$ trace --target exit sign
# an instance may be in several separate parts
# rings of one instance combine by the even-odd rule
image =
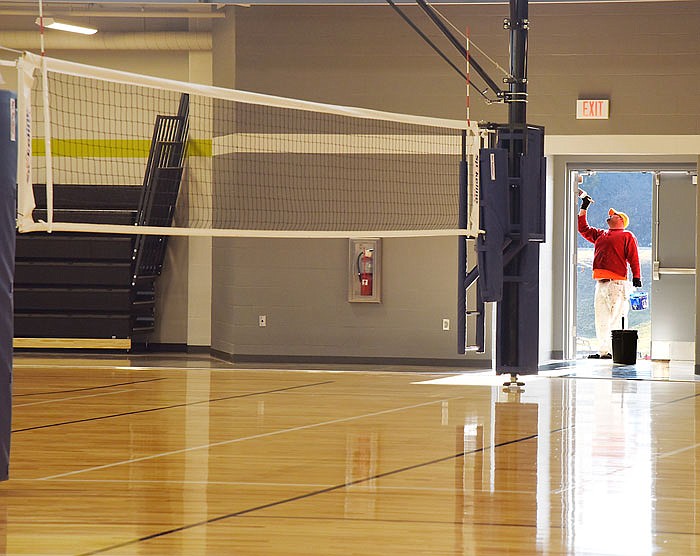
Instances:
[[[577,119],[609,119],[609,100],[577,100]]]

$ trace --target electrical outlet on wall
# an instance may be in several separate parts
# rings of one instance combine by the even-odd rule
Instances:
[[[266,315],[259,315],[259,327],[266,327]]]
[[[449,331],[450,329],[450,320],[447,318],[443,318],[442,321],[442,330],[445,331]]]

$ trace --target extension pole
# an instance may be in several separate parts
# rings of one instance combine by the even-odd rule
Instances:
[[[527,103],[527,47],[528,25],[528,0],[510,0],[510,73],[512,77],[509,89],[509,123],[510,127],[525,126],[527,121],[526,113]]]

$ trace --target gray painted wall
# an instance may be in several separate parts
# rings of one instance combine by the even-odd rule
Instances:
[[[383,240],[383,302],[379,305],[346,303],[347,242],[343,240],[213,240],[211,251],[211,330],[193,330],[209,326],[207,319],[192,320],[184,307],[192,303],[193,285],[205,275],[191,269],[189,245],[173,240],[161,285],[160,323],[155,341],[184,344],[196,336],[200,346],[210,334],[213,349],[235,356],[358,356],[452,360],[456,358],[456,331],[441,331],[442,318],[456,319],[456,241],[449,239]],[[700,2],[663,2],[530,5],[529,121],[546,127],[549,145],[570,138],[589,138],[586,156],[616,155],[621,160],[638,155],[670,157],[678,152],[697,160],[700,129],[700,74]],[[388,6],[256,7],[227,8],[227,19],[213,21],[212,82],[216,85],[326,102],[448,118],[464,118],[464,83]],[[563,252],[566,162],[581,153],[575,140],[567,147],[557,147],[548,161],[548,243],[542,247],[541,328],[540,357],[561,351],[563,343]],[[50,52],[57,57],[178,79],[194,79],[190,59],[182,53],[94,52]],[[460,28],[471,27],[471,39],[505,68],[508,62],[508,35],[501,25],[508,5],[440,6],[440,10]],[[606,121],[576,121],[575,99],[593,97],[611,99],[611,118]],[[487,106],[473,93],[471,119],[504,121],[507,113],[501,105]],[[465,364],[489,364],[490,342],[485,355],[468,354]],[[268,327],[259,329],[257,315],[267,314]],[[407,7],[406,12],[425,22],[417,8]],[[450,49],[426,23],[430,36]]]
[[[700,23],[700,3],[678,2],[532,4],[530,8],[529,77],[529,121],[545,125],[549,134],[698,134],[700,45],[697,28]],[[236,83],[238,88],[313,100],[449,118],[464,117],[464,83],[389,7],[257,7],[238,9]],[[503,67],[508,68],[508,33],[502,27],[502,19],[508,15],[508,4],[489,5],[443,6],[438,7],[460,30],[470,26],[472,41]],[[610,121],[575,121],[576,98],[610,98],[612,106]],[[501,122],[506,117],[502,105],[486,106],[473,92],[471,118]],[[423,28],[450,54],[451,50],[427,22]],[[476,51],[473,56],[497,78],[499,73]],[[419,23],[427,21],[418,8],[405,8]]]
[[[274,239],[214,239],[212,348],[232,355],[350,357],[456,359],[456,340],[453,332],[442,331],[442,318],[449,318],[454,325],[456,317],[456,260],[449,255],[455,251],[455,238],[421,238],[417,239],[384,239],[382,243],[382,304],[348,303],[348,241],[341,239],[316,240]],[[266,315],[267,327],[258,327],[258,315]]]
[[[215,240],[212,348],[234,355],[286,356],[353,356],[455,359],[456,335],[439,329],[442,317],[456,318],[455,240],[384,240],[384,285],[382,306],[355,306],[346,302],[347,243],[341,241]],[[550,135],[698,134],[700,74],[697,29],[700,6],[694,3],[531,5],[529,121],[544,125]],[[258,7],[237,9],[236,86],[240,89],[392,111],[456,118],[464,116],[464,84],[389,8],[375,7]],[[565,172],[549,172],[548,244],[542,247],[541,358],[562,352],[563,334],[562,246]],[[471,25],[471,39],[507,68],[508,38],[502,27],[507,5],[441,7],[441,11],[461,28]],[[610,121],[576,121],[576,98],[609,98],[612,104]],[[506,116],[503,106],[487,106],[473,95],[471,118],[503,121]],[[484,365],[490,354],[490,343],[485,356],[467,355],[470,362]],[[266,330],[256,326],[259,313],[269,316]],[[558,156],[555,165],[564,167],[568,156]],[[430,265],[415,264],[422,258],[430,260]],[[420,20],[418,9],[406,9]]]

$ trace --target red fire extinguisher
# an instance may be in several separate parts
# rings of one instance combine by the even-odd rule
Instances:
[[[360,296],[371,296],[373,293],[373,274],[374,270],[373,259],[373,249],[364,249],[358,254],[357,261],[357,267],[358,277],[360,281]]]

